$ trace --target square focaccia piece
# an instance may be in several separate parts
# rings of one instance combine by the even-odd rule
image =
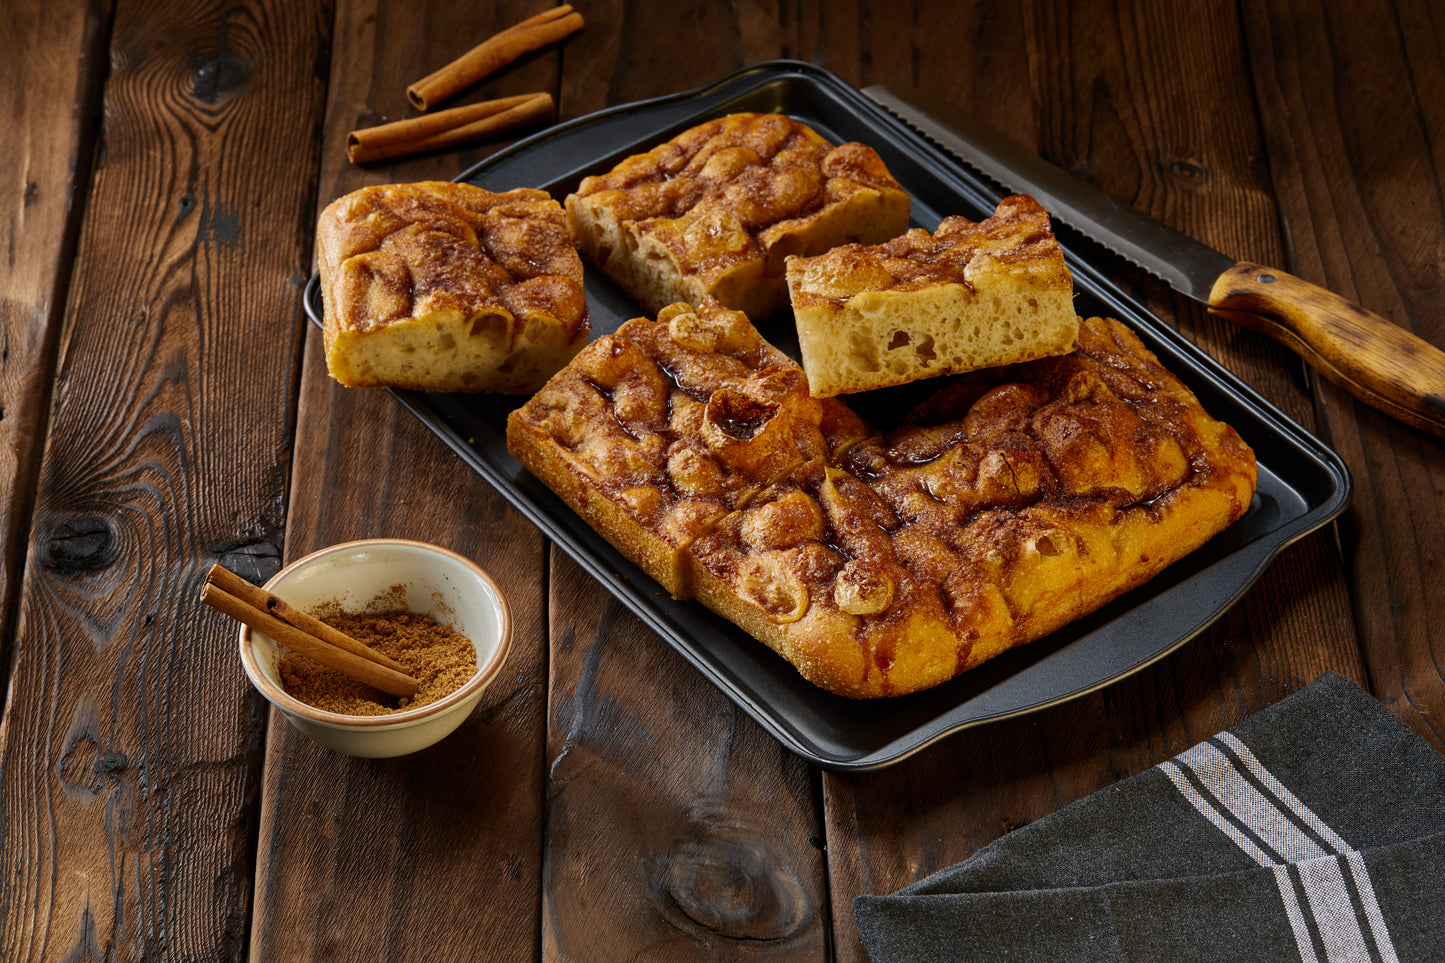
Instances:
[[[678,300],[700,306],[709,295],[760,323],[787,301],[783,259],[793,254],[816,254],[845,242],[876,243],[904,232],[908,224],[910,200],[872,148],[852,142],[834,146],[805,125],[779,114],[742,113],[707,121],[648,151],[625,159],[608,173],[585,178],[566,202],[569,225],[580,251],[652,314]]]
[[[957,641],[938,586],[907,567],[895,548],[894,536],[902,526],[895,512],[858,477],[822,461],[807,462],[724,518],[688,546],[685,555],[687,577],[697,598],[782,655],[807,681],[834,693],[856,698],[891,694],[895,680],[948,679],[957,672]]]
[[[960,216],[945,218],[933,233],[918,228],[878,245],[847,244],[814,257],[787,259],[787,280],[798,331],[802,362],[815,395],[830,396],[1066,353],[1073,349],[1077,335],[1071,276],[1044,209],[1030,197],[1018,195],[1003,200],[991,217],[976,223]]]
[[[524,188],[496,194],[468,184],[442,181],[366,187],[330,203],[318,221],[316,248],[323,302],[326,355],[330,375],[345,386],[384,386],[433,391],[527,393],[535,391],[581,349],[590,335],[580,260],[570,240],[561,206],[544,192]]]

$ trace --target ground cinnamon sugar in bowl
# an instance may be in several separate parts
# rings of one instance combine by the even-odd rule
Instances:
[[[356,716],[379,716],[397,713],[434,703],[462,687],[477,671],[476,649],[468,638],[428,615],[397,610],[374,613],[314,613],[320,620],[374,650],[400,663],[421,685],[412,698],[391,696],[296,652],[288,652],[279,660],[278,671],[284,690],[294,698],[323,711]]]
[[[443,547],[407,539],[379,538],[344,542],[318,550],[287,565],[263,587],[291,608],[332,625],[318,632],[339,632],[370,648],[377,659],[392,663],[422,688],[404,704],[394,698],[322,672],[304,662],[274,637],[243,624],[239,634],[239,652],[247,678],[293,728],[326,748],[358,758],[390,758],[429,748],[455,732],[472,714],[490,686],[500,678],[514,641],[511,610],[500,584],[471,559]],[[411,690],[401,679],[317,651],[320,656],[396,693]],[[429,627],[405,613],[428,615],[435,625]]]

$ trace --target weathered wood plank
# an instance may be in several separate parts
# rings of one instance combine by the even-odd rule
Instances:
[[[387,760],[360,760],[322,749],[271,712],[262,794],[252,952],[253,959],[382,958],[392,960],[534,959],[537,953],[541,838],[543,712],[546,708],[543,544],[535,529],[459,463],[454,455],[384,391],[345,390],[327,377],[317,337],[307,354],[297,435],[296,485],[288,522],[287,559],[345,540],[383,536],[409,538],[441,545],[473,559],[499,580],[515,619],[512,655],[472,716],[441,743],[413,755]]]
[[[12,173],[0,196],[5,224],[0,250],[0,442],[0,605],[0,673],[9,667],[15,604],[21,578],[48,411],[60,327],[71,260],[87,187],[98,107],[102,37],[111,12],[106,4],[72,4],[58,10],[48,3],[17,0],[0,10],[0,41],[12,54],[0,61],[0,91],[7,92],[0,109],[7,135],[0,143],[0,167]]]
[[[545,959],[659,959],[813,960],[822,958],[826,942],[826,896],[812,784],[807,767],[793,757],[567,559],[559,555],[552,569],[552,652],[550,680],[543,930]]]
[[[1263,112],[1269,167],[1291,243],[1290,258],[1295,272],[1367,307],[1437,346],[1445,346],[1445,153],[1445,26],[1429,3],[1393,3],[1388,17],[1363,6],[1279,2],[1245,7],[1252,74]],[[1445,639],[1445,445],[1427,434],[1392,422],[1325,382],[1317,386],[1322,432],[1348,462],[1356,495],[1341,528],[1349,564],[1355,620],[1368,660],[1370,682],[1377,697],[1438,746],[1445,746],[1445,681],[1438,658]]]
[[[4,730],[0,862],[6,889],[0,939],[5,959],[238,959],[243,955],[251,882],[250,849],[259,766],[258,707],[234,654],[234,630],[197,602],[201,574],[218,559],[264,571],[278,556],[291,398],[301,341],[274,322],[293,315],[307,254],[295,212],[310,201],[313,163],[303,146],[319,118],[320,98],[309,69],[326,47],[325,27],[301,6],[245,1],[229,5],[121,3],[115,11],[104,100],[105,125],[78,245],[19,612],[17,645]]]
[[[513,612],[514,648],[505,669],[464,725],[434,748],[400,759],[366,761],[320,749],[271,713],[262,795],[252,953],[254,959],[384,958],[390,960],[535,959],[539,944],[543,753],[546,698],[545,548],[541,535],[384,390],[344,389],[327,376],[320,336],[308,323],[286,544],[288,560],[337,541],[380,536],[405,537],[443,545],[473,559],[500,581]],[[303,204],[311,223],[328,201],[367,184],[451,178],[501,143],[359,168],[345,160],[345,135],[352,129],[411,115],[404,87],[491,34],[535,12],[531,4],[501,3],[478,9],[443,3],[392,5],[361,1],[338,4],[317,193]],[[459,96],[452,104],[556,87],[557,53],[534,54]]]

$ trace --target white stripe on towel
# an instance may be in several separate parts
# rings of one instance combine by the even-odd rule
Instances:
[[[1291,791],[1261,764],[1246,745],[1230,732],[1223,732],[1216,738],[1235,753],[1258,782],[1271,792],[1303,823],[1313,830],[1334,852],[1345,852],[1351,849],[1329,826],[1293,795]]]
[[[1309,905],[1311,914],[1319,930],[1321,939],[1326,949],[1326,958],[1333,963],[1372,963],[1360,919],[1354,908],[1344,878],[1340,861],[1336,856],[1309,860],[1296,865]]]
[[[1183,773],[1178,765],[1171,760],[1160,764],[1159,768],[1166,774],[1179,792],[1194,806],[1196,810],[1230,838],[1237,846],[1262,866],[1269,866],[1275,864],[1270,855],[1259,848],[1248,836],[1243,833],[1210,802],[1203,797]]]
[[[1262,793],[1239,772],[1231,758],[1211,742],[1203,742],[1176,758],[1189,768],[1218,803],[1253,833],[1283,862],[1297,862],[1325,855],[1326,851],[1315,839],[1303,831],[1293,814],[1282,809]]]
[[[1287,866],[1276,864],[1271,868],[1301,959],[1302,963],[1318,963],[1313,944],[1296,891]]]
[[[1158,766],[1191,805],[1259,865],[1271,868],[1302,963],[1319,963],[1310,921],[1323,946],[1327,963],[1371,963],[1370,942],[1385,963],[1399,963],[1380,910],[1374,887],[1362,857],[1259,762],[1251,750],[1233,734],[1223,733]],[[1305,895],[1305,906],[1301,903],[1288,867],[1293,866]],[[1347,869],[1359,897],[1361,910],[1357,912],[1345,875]]]
[[[1399,963],[1393,944],[1385,924],[1373,885],[1361,854],[1353,850],[1349,850],[1343,854],[1349,866],[1376,946],[1384,963]]]

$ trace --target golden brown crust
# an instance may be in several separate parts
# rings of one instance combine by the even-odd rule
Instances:
[[[543,192],[524,188],[496,194],[461,182],[421,182],[363,188],[331,203],[319,218],[316,244],[323,301],[328,366],[334,378],[349,386],[385,385],[426,390],[532,392],[576,354],[590,335],[580,260],[572,246],[560,205]]]
[[[621,495],[644,476],[577,452],[642,441],[648,436],[613,388],[590,389],[585,354],[509,420],[509,446],[528,467],[679,598],[694,596],[781,653],[809,682],[858,699],[900,694],[935,685],[1009,648],[1042,637],[1147,580],[1243,515],[1255,486],[1255,456],[1232,429],[1208,416],[1185,386],[1161,366],[1132,332],[1114,320],[1082,320],[1077,352],[969,375],[915,410],[903,426],[877,438],[840,403],[798,390],[799,369],[780,362],[739,315],[712,307],[696,316],[679,305],[661,322],[632,321],[619,332],[629,371],[644,369],[668,381],[671,400],[694,414],[669,423],[665,444],[708,461],[711,490],[727,492],[692,515],[684,536],[638,511]],[[650,484],[660,507],[679,504],[678,478],[652,469]],[[590,391],[588,412],[555,419],[555,395]]]
[[[1065,353],[1073,349],[1077,334],[1071,277],[1045,210],[1029,196],[1006,197],[991,216],[979,223],[957,216],[944,219],[933,234],[918,228],[878,245],[845,244],[814,257],[787,259],[787,281],[799,335],[802,362],[815,395],[830,396]]]
[[[909,201],[874,150],[856,142],[834,147],[808,127],[782,115],[743,113],[717,118],[690,129],[647,152],[627,158],[606,174],[585,178],[566,202],[569,225],[583,254],[612,277],[651,314],[678,300],[700,306],[708,295],[761,321],[785,300],[784,257],[793,254],[812,254],[849,241],[876,242],[899,234],[907,228]]]

